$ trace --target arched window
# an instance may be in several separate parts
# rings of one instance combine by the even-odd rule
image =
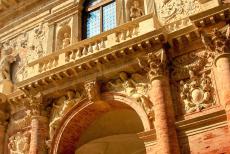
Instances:
[[[88,38],[96,35],[101,33],[102,32],[109,30],[115,27],[116,25],[116,4],[115,0],[86,0],[84,4],[83,21],[83,38]]]

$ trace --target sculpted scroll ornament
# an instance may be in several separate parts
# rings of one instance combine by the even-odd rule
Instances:
[[[214,89],[212,84],[211,79],[206,73],[203,73],[201,77],[196,76],[192,70],[189,70],[190,78],[189,80],[185,81],[180,81],[180,97],[184,107],[184,112],[187,113],[198,112],[203,110],[216,104],[214,97]]]
[[[17,133],[9,138],[8,149],[9,147],[10,153],[11,154],[29,154],[29,150],[30,138],[30,133],[28,132],[17,132]]]
[[[100,88],[97,82],[98,81],[91,81],[86,83],[85,82],[84,88],[85,86],[86,93],[88,97],[89,100],[92,101],[96,101],[100,99]]]

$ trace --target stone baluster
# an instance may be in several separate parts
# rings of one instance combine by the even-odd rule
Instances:
[[[160,152],[158,153],[167,154],[178,154],[180,153],[177,139],[177,135],[175,125],[174,108],[173,110],[172,100],[170,92],[170,87],[166,69],[166,61],[164,57],[166,57],[164,52],[162,48],[159,52],[155,53],[148,53],[148,55],[143,59],[139,59],[139,66],[148,71],[148,75],[150,80],[151,80],[151,88],[149,91],[149,97],[154,106],[155,119],[154,124],[156,131],[156,136],[158,145],[160,148]],[[148,66],[146,66],[143,62],[143,60],[147,61]]]

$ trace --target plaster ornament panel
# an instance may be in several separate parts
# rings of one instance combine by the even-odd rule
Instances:
[[[148,93],[150,86],[149,81],[147,78],[140,74],[136,73],[129,75],[129,74],[125,72],[122,72],[119,74],[119,78],[108,81],[103,87],[103,91],[112,92],[116,92],[121,93],[136,100],[136,101],[145,111],[149,118],[149,119],[153,120],[154,118],[153,105],[151,101],[150,101],[148,97]]]
[[[156,78],[163,76],[166,72],[165,68],[166,66],[166,56],[164,51],[163,49],[159,51],[154,53],[155,52],[152,52],[148,53],[145,57],[139,58],[138,61],[140,67],[147,72],[148,72],[148,77],[151,82]]]
[[[190,15],[197,13],[201,11],[201,5],[199,1],[197,0],[158,0],[160,1],[156,1],[155,0],[157,13],[159,18],[162,23],[170,23],[184,18]]]
[[[50,116],[49,131],[49,136],[50,140],[52,139],[56,130],[59,126],[60,123],[65,114],[69,112],[67,111],[71,111],[69,110],[82,99],[82,95],[77,91],[68,91],[66,95],[61,97],[53,103],[53,104]]]
[[[9,147],[10,154],[29,154],[30,140],[30,133],[28,132],[17,132],[17,133],[9,138],[8,149]]]
[[[56,50],[62,49],[68,47],[71,43],[71,34],[72,30],[71,30],[72,19],[67,19],[57,24],[56,33],[57,33],[56,40]]]
[[[181,79],[179,88],[180,90],[180,102],[182,103],[183,109],[183,113],[186,114],[194,112],[199,112],[205,109],[213,106],[216,104],[214,88],[210,75],[210,73],[206,72],[204,73],[200,76],[196,75],[192,70],[189,70],[190,78],[187,80],[182,80]]]

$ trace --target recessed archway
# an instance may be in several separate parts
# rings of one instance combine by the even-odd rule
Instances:
[[[133,138],[134,142],[130,142],[127,146],[133,147],[132,144],[138,144],[135,148],[131,148],[128,150],[131,154],[139,152],[141,154],[145,154],[144,142],[137,137],[137,133],[144,132],[142,131],[150,130],[150,124],[143,108],[138,105],[138,103],[124,96],[109,93],[102,96],[102,101],[94,102],[87,102],[87,100],[83,101],[72,109],[64,118],[60,128],[55,135],[53,140],[52,145],[51,153],[56,154],[74,154],[76,151],[81,150],[88,146],[94,145],[99,141],[105,141],[107,145],[111,145],[111,148],[114,150],[112,138],[114,141],[120,137],[121,141],[119,145],[124,145],[124,147],[116,147],[118,148],[127,150],[129,148],[125,148],[125,144],[122,143],[125,137]],[[104,151],[104,154],[109,151]],[[129,154],[126,150],[126,154]],[[103,151],[103,147],[101,150]]]

